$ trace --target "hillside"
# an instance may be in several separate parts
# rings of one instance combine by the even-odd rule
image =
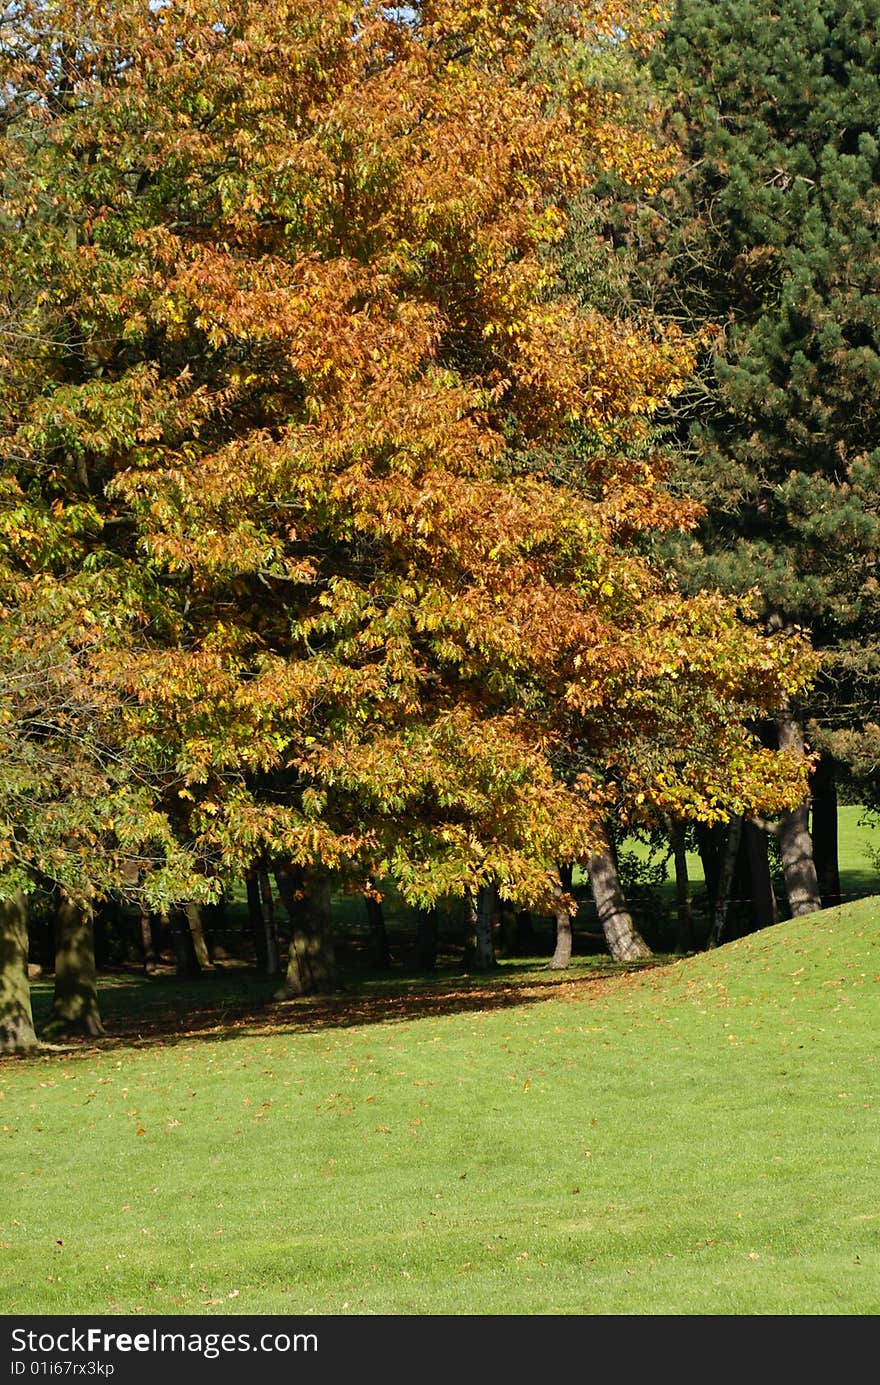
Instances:
[[[880,1308],[880,1223],[875,1196],[878,1137],[876,1032],[880,1015],[880,900],[869,899],[799,920],[683,961],[632,973],[566,979],[509,968],[450,1007],[437,995],[410,1019],[405,998],[381,997],[274,1007],[236,1025],[160,1043],[121,1037],[94,1047],[0,1066],[4,1185],[0,1295],[6,1312],[621,1314],[866,1314]]]

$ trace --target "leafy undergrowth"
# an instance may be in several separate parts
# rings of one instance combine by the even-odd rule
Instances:
[[[567,978],[509,962],[487,981],[445,978],[416,985],[363,984],[354,993],[272,1007],[257,993],[224,1020],[209,1006],[172,1043],[154,982],[122,980],[105,997],[119,996],[117,1033],[104,1043],[0,1066],[4,1209],[0,1226],[0,1298],[5,1312],[549,1314],[872,1314],[880,1310],[880,1209],[875,1188],[878,1135],[876,1031],[880,1012],[880,900],[867,900],[791,922],[705,954],[634,973],[588,958]],[[139,990],[154,1006],[154,1029],[126,1030]]]

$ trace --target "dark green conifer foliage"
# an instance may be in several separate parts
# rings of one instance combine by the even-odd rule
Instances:
[[[670,131],[683,148],[683,172],[630,227],[630,243],[643,263],[645,294],[654,306],[691,324],[712,320],[722,329],[676,419],[684,443],[679,482],[708,508],[698,533],[677,544],[676,563],[687,588],[714,584],[730,592],[758,588],[768,616],[809,627],[826,660],[811,703],[801,709],[812,744],[828,750],[858,778],[860,793],[876,795],[880,675],[880,586],[877,579],[880,524],[880,0],[681,0],[652,59],[654,77],[671,98]]]

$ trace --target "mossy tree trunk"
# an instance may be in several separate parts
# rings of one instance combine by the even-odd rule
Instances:
[[[76,904],[62,893],[57,910],[56,923],[55,986],[52,1010],[44,1031],[46,1037],[101,1036],[105,1032],[99,1011],[94,943],[94,916],[91,906]]]
[[[228,959],[228,953],[222,940],[226,935],[226,899],[222,897],[217,901],[199,906],[207,950],[213,965]]]
[[[27,908],[24,894],[18,891],[13,897],[0,901],[0,1054],[31,1053],[38,1047],[34,1029],[27,967],[28,951]]]
[[[331,878],[327,871],[315,868],[302,871],[302,887],[290,893],[291,933],[286,974],[282,986],[275,994],[276,999],[283,1000],[314,993],[336,989],[338,982],[335,956],[332,939]]]

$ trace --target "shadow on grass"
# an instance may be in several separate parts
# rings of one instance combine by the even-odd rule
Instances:
[[[419,1019],[515,1008],[559,998],[601,993],[621,977],[667,963],[670,959],[657,956],[637,963],[615,963],[608,959],[582,959],[581,967],[565,973],[548,971],[545,961],[506,962],[487,975],[466,975],[446,967],[424,978],[361,977],[337,992],[280,1002],[272,999],[280,981],[241,971],[205,977],[183,984],[172,974],[161,976],[119,975],[102,978],[101,1001],[107,1036],[82,1042],[42,1045],[39,1056],[93,1054],[125,1047],[173,1046],[202,1039],[216,1042],[245,1037],[313,1032],[374,1024],[396,1024]],[[42,1012],[52,995],[44,982],[33,989],[38,1029]]]

